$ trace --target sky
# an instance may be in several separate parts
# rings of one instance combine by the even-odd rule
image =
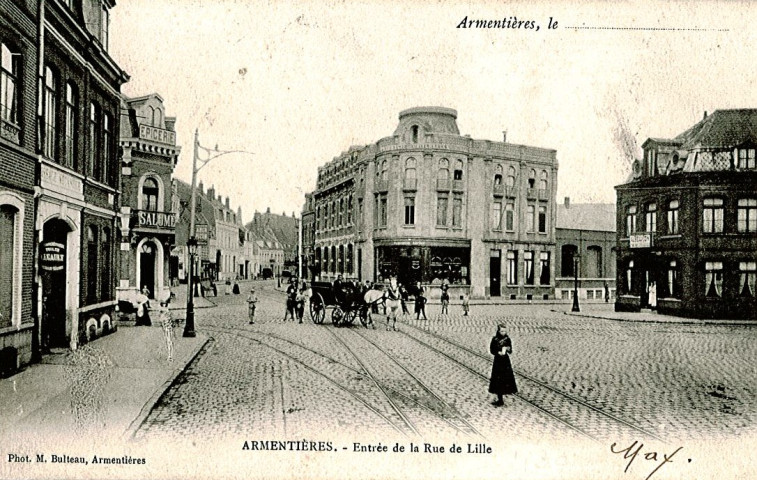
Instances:
[[[557,199],[569,196],[572,203],[615,202],[614,186],[624,182],[643,142],[650,137],[674,137],[701,119],[705,111],[729,108],[757,108],[755,56],[757,6],[747,2],[497,2],[398,1],[120,0],[111,13],[109,53],[131,78],[121,91],[131,97],[156,92],[164,99],[166,115],[176,117],[177,143],[183,147],[174,176],[191,181],[192,137],[197,129],[202,147],[252,152],[219,156],[200,171],[199,180],[230,200],[233,208],[241,207],[245,223],[255,210],[299,215],[307,192],[314,190],[318,168],[352,146],[369,144],[393,134],[401,110],[417,106],[442,106],[457,109],[460,133],[500,142],[506,129],[508,142],[555,149],[559,163]],[[457,29],[464,18],[533,21],[540,29]],[[549,29],[550,18],[557,28]]]

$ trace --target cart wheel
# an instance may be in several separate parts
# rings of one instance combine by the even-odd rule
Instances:
[[[357,312],[355,310],[351,310],[347,312],[346,311],[345,316],[343,322],[345,324],[352,324],[357,316]]]
[[[335,326],[339,326],[342,322],[344,318],[344,313],[338,305],[333,308],[331,317],[332,321],[332,322]]]
[[[361,323],[364,327],[368,327],[370,318],[369,316],[370,314],[370,307],[366,306],[361,306],[363,307],[360,307],[358,315]]]
[[[325,318],[325,305],[323,299],[321,295],[316,293],[311,297],[310,308],[310,314],[312,319],[314,323],[318,324],[322,324]]]

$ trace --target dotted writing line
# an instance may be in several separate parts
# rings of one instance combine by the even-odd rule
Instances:
[[[584,30],[613,30],[636,31],[686,31],[707,32],[711,31],[724,32],[729,32],[731,29],[715,29],[693,28],[677,28],[655,27],[604,27],[582,26],[569,26],[565,29]]]

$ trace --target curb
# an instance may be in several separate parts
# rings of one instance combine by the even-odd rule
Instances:
[[[162,385],[156,389],[155,393],[145,402],[136,418],[132,421],[122,435],[122,439],[125,441],[133,440],[137,431],[142,425],[153,408],[158,402],[175,383],[178,378],[200,354],[207,350],[211,341],[211,337],[206,337],[205,341],[199,344],[191,355],[189,359],[184,365],[176,367],[169,378]]]
[[[670,319],[644,319],[616,318],[599,315],[586,314],[561,311],[555,310],[550,311],[557,313],[562,313],[569,316],[604,320],[620,322],[635,323],[673,324],[684,325],[694,325],[703,326],[707,325],[724,326],[757,326],[757,322],[738,320],[714,320],[692,319],[671,316]]]

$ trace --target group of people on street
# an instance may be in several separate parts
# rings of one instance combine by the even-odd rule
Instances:
[[[306,281],[301,281],[293,276],[289,281],[286,291],[286,309],[284,319],[285,322],[289,317],[293,321],[297,320],[300,324],[303,323],[304,312],[309,310],[310,299],[312,296],[312,291]]]

